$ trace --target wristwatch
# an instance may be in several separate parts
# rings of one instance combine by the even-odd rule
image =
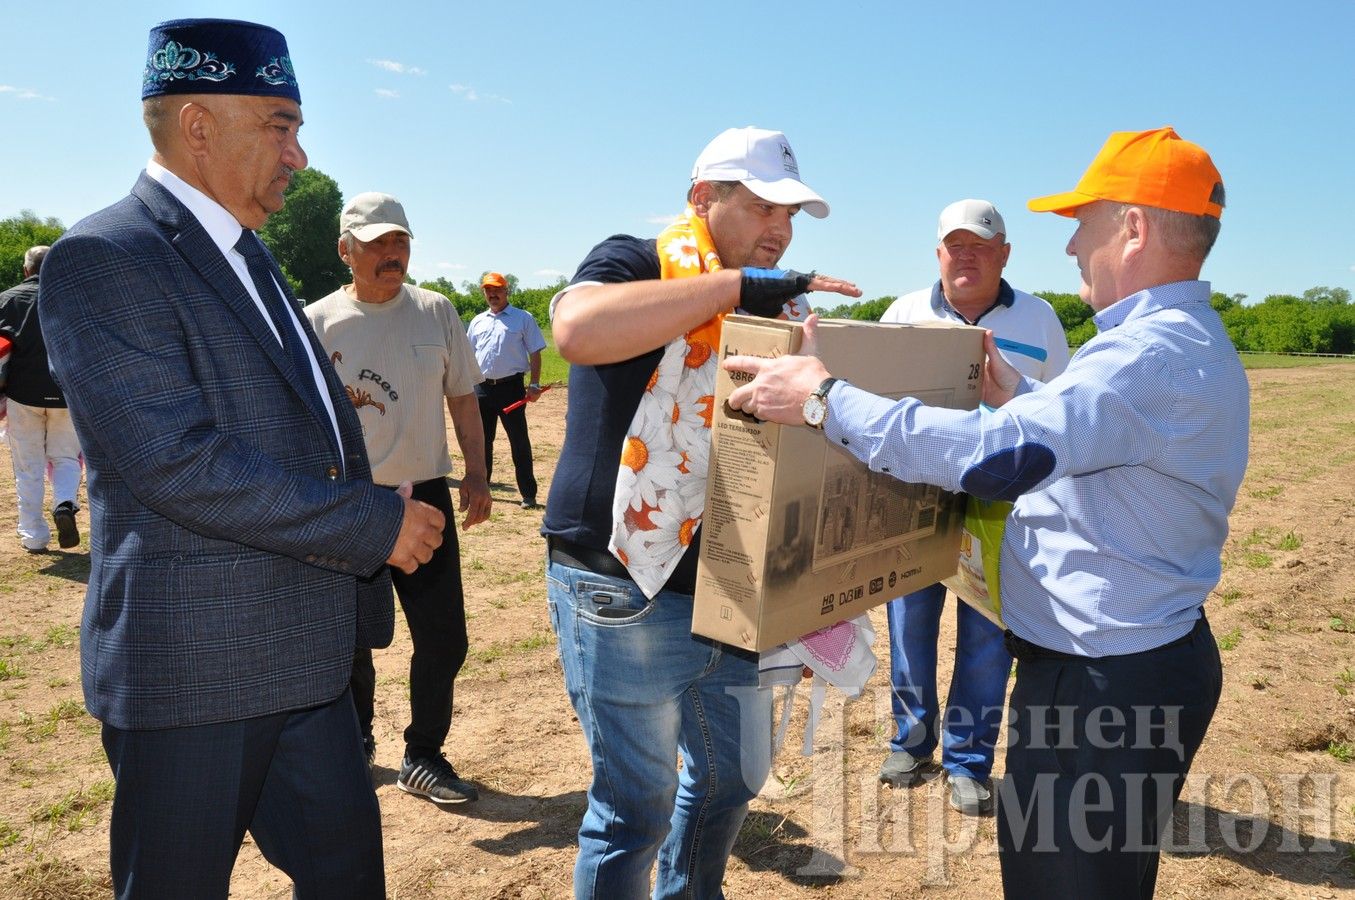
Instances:
[[[827,377],[805,400],[802,407],[802,413],[805,424],[814,428],[822,428],[828,411],[827,397],[834,384],[841,379],[834,377]]]

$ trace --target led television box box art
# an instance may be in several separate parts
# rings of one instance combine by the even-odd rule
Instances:
[[[750,650],[762,651],[862,613],[876,605],[956,574],[965,497],[929,485],[911,484],[871,470],[813,428],[765,423],[727,407],[726,398],[749,376],[720,370],[716,381],[712,427],[712,446],[694,604],[693,633]],[[819,355],[831,373],[867,391],[892,398],[911,396],[935,406],[974,410],[981,400],[983,329],[951,324],[899,325],[825,319],[819,326]],[[803,330],[798,323],[732,315],[724,321],[719,358],[743,354],[770,358],[799,351]]]

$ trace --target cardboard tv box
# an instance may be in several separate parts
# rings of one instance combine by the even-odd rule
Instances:
[[[875,473],[813,428],[766,423],[727,407],[727,397],[748,375],[721,370],[717,376],[712,417],[712,445],[695,594],[693,633],[750,650],[762,651],[855,616],[879,604],[956,574],[964,497],[929,485],[904,483],[885,473]],[[830,372],[865,390],[893,398],[913,396],[932,406],[977,409],[982,390],[982,328],[951,324],[901,325],[824,319],[819,326],[819,355]],[[803,334],[800,323],[732,315],[724,320],[719,359],[739,354],[772,357],[798,352]]]

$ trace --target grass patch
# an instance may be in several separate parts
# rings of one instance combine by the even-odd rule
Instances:
[[[0,849],[4,849],[18,842],[21,836],[19,831],[4,820],[0,820]]]
[[[61,898],[65,900],[91,900],[111,896],[111,881],[107,875],[97,878],[69,861],[39,853],[36,858],[14,877],[12,882],[17,891],[17,896],[28,898]]]
[[[41,806],[32,813],[32,822],[45,823],[55,827],[62,827],[71,832],[77,832],[97,820],[97,812],[113,798],[115,786],[113,780],[102,780],[82,789],[70,792],[54,803]]]
[[[62,624],[50,627],[45,635],[44,644],[49,647],[66,648],[74,646],[78,640],[78,629],[69,625]]]
[[[1355,625],[1338,616],[1334,616],[1329,619],[1329,625],[1330,629],[1337,632],[1348,633],[1355,632]]]
[[[1301,548],[1303,541],[1302,537],[1292,530],[1289,530],[1280,540],[1277,545],[1277,549],[1284,551],[1295,551]]]
[[[563,384],[567,382],[569,371],[569,363],[561,357],[556,347],[552,334],[545,333],[547,344],[541,355],[542,361],[540,380],[543,385],[559,382]]]
[[[1243,554],[1244,564],[1249,568],[1255,569],[1268,568],[1273,564],[1273,559],[1269,554],[1262,551],[1248,551]]]
[[[12,679],[24,677],[24,673],[16,660],[4,659],[0,659],[0,681],[4,681]]]
[[[88,715],[81,701],[69,697],[55,705],[39,718],[34,718],[31,714],[25,713],[20,716],[20,723],[27,727],[26,739],[31,743],[39,742],[55,735],[61,722],[86,718]]]
[[[1255,499],[1267,500],[1277,498],[1283,491],[1283,487],[1279,485],[1275,485],[1255,490],[1250,492],[1250,496]]]
[[[552,645],[554,639],[552,633],[545,631],[534,633],[523,639],[509,643],[495,641],[488,645],[471,651],[470,656],[480,663],[489,664],[497,661],[510,654],[534,651]]]
[[[1223,606],[1225,607],[1229,606],[1245,594],[1242,590],[1236,588],[1232,588],[1220,593],[1220,599]]]
[[[1240,642],[1242,637],[1242,633],[1240,629],[1235,628],[1218,638],[1217,644],[1221,650],[1230,651],[1237,647]]]
[[[1239,353],[1244,369],[1286,368],[1306,367],[1349,363],[1350,359],[1327,357],[1307,357],[1279,354],[1248,352]]]
[[[1326,752],[1336,760],[1342,762],[1349,762],[1355,759],[1355,743],[1343,741],[1339,742],[1333,740],[1326,749]]]

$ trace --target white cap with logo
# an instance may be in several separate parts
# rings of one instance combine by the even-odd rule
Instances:
[[[1006,235],[1005,222],[994,206],[987,201],[975,199],[964,199],[951,204],[942,211],[939,217],[937,239],[942,240],[949,234],[958,229],[967,230],[985,239],[989,239],[998,234]]]
[[[784,133],[750,127],[727,129],[711,141],[697,158],[692,174],[692,181],[739,181],[760,198],[781,205],[797,205],[812,217],[823,218],[829,214],[829,206],[824,200],[801,181],[797,161]]]
[[[342,211],[340,219],[340,233],[351,233],[356,239],[365,243],[392,231],[400,231],[413,238],[405,212],[400,202],[393,196],[377,192],[366,192],[354,196]]]

